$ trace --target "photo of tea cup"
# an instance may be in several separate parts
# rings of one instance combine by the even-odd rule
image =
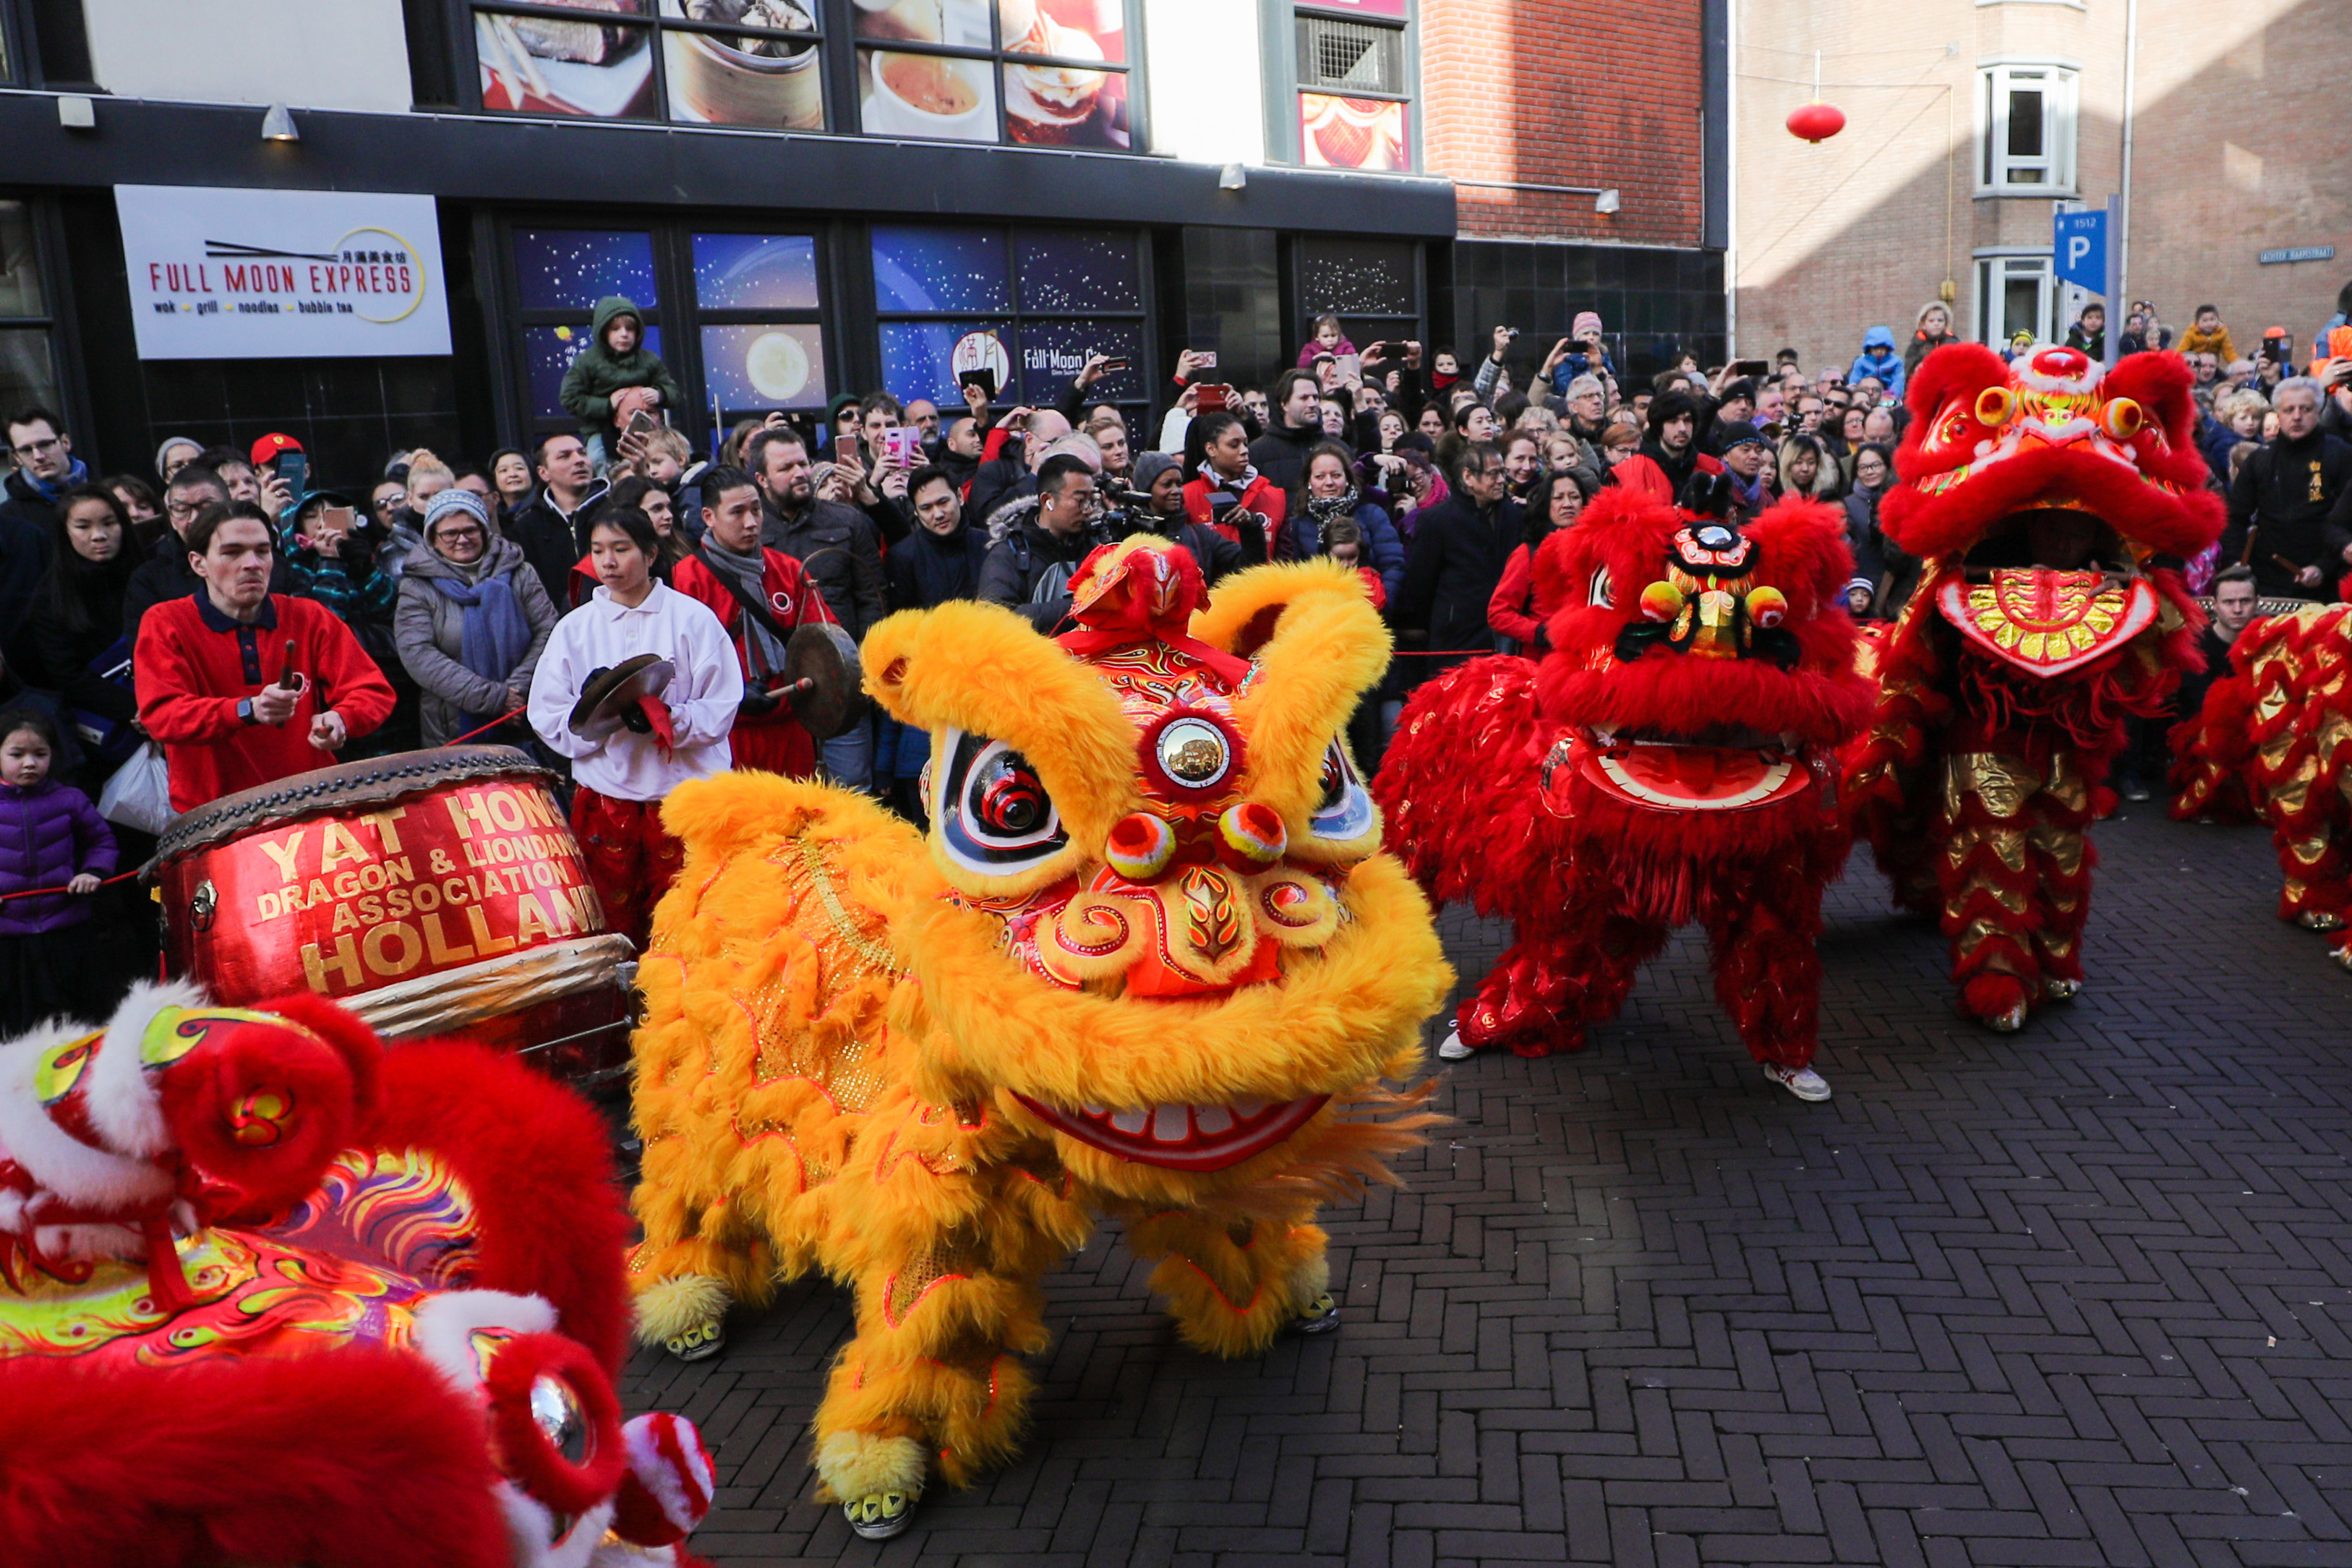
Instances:
[[[983,61],[877,50],[871,53],[872,91],[864,107],[864,129],[867,134],[991,141],[996,139],[995,109],[989,89],[989,67]]]

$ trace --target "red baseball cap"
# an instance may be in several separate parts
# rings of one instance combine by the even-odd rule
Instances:
[[[301,444],[292,437],[279,433],[270,433],[256,441],[250,450],[250,462],[258,469],[282,453],[304,451]]]

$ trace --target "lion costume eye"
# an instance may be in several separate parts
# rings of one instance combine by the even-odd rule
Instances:
[[[984,874],[1004,874],[1045,860],[1068,846],[1068,835],[1045,784],[1024,758],[1004,742],[950,728],[945,747],[948,762],[933,808],[949,856],[966,869]]]
[[[1342,842],[1360,839],[1370,831],[1375,821],[1371,800],[1359,778],[1343,745],[1335,740],[1327,751],[1321,775],[1322,793],[1309,819],[1309,829],[1318,837]]]

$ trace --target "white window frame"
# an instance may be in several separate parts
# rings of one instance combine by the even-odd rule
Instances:
[[[1995,325],[1994,317],[2006,298],[2006,284],[2011,274],[2007,263],[2029,261],[2040,263],[2037,272],[2019,276],[2038,276],[2039,290],[2035,334],[2038,340],[2054,341],[2063,333],[2057,321],[2061,283],[2055,275],[2053,252],[2050,246],[1979,249],[1973,254],[1976,296],[1973,327],[1975,340],[2000,352],[2007,347],[2008,333]]]
[[[1978,197],[2070,196],[2076,193],[2076,149],[2079,111],[2079,68],[2069,62],[2053,59],[2013,59],[2004,57],[1979,62],[1975,107],[1979,152],[1974,166]],[[2043,99],[2044,155],[2039,158],[2014,157],[2007,152],[2013,92],[2020,89],[2040,89]],[[2040,170],[2041,179],[2012,182],[2010,175],[2020,170]]]

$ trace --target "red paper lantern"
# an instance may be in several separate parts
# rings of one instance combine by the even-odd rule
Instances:
[[[1785,126],[1792,135],[1814,144],[1835,135],[1845,127],[1846,118],[1842,110],[1832,105],[1817,102],[1801,106],[1789,114]]]

